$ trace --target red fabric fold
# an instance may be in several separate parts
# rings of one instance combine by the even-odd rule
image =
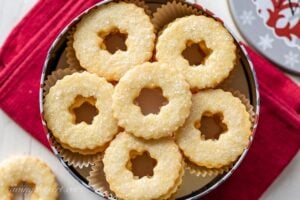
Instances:
[[[297,153],[300,147],[300,88],[269,62],[250,48],[246,47],[250,57],[254,65],[260,88],[260,99],[261,107],[257,131],[250,149],[247,155],[239,167],[226,182],[205,197],[205,199],[232,199],[247,200],[258,199],[288,164]]]
[[[9,36],[0,50],[0,107],[25,130],[42,143],[49,148],[48,142],[43,131],[43,127],[41,123],[38,98],[41,73],[43,64],[45,60],[48,50],[57,36],[63,29],[74,18],[87,8],[100,1],[94,0],[80,0],[76,1],[54,0],[40,0],[33,8],[14,29]]]
[[[300,88],[290,80],[280,71],[262,57],[249,48],[247,48],[254,65],[257,75],[260,87],[261,103],[261,111],[259,123],[254,141],[245,159],[233,175],[223,184],[218,188],[205,197],[208,199],[258,199],[300,149]],[[38,97],[41,73],[43,64],[50,46],[56,37],[68,23],[85,9],[100,1],[97,0],[79,0],[75,1],[55,0],[44,0],[38,2],[34,7],[26,16],[15,28],[7,39],[0,51],[0,107],[14,120],[30,134],[46,146],[49,147],[41,122],[40,117]]]

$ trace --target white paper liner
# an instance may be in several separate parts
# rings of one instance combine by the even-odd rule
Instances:
[[[91,169],[92,169],[90,172],[88,178],[87,176],[88,184],[92,187],[97,191],[102,193],[106,198],[113,199],[117,199],[116,195],[111,191],[109,187],[109,183],[106,180],[105,175],[103,169],[103,164],[102,160],[98,160],[95,164]]]
[[[77,153],[75,153],[69,150],[64,148],[55,140],[54,136],[51,135],[50,137],[52,145],[56,148],[57,151],[65,162],[69,165],[75,167],[81,168],[91,166],[89,165],[93,165],[99,160],[101,160],[102,156],[102,154],[100,153],[92,155],[84,155]]]
[[[75,31],[75,27],[72,27],[70,31],[68,32],[67,37],[67,46],[65,50],[66,52],[66,61],[71,69],[79,70],[83,70],[83,69],[80,64],[79,60],[77,59],[75,51],[73,47],[73,41],[74,43],[73,35]]]
[[[251,125],[251,129],[252,131],[255,123],[255,116],[256,116],[255,114],[253,105],[251,105],[250,100],[243,94],[239,91],[234,89],[230,89],[232,88],[228,89],[228,91],[229,91],[234,95],[232,96],[238,97],[245,106],[247,111],[248,112],[250,116]]]
[[[51,87],[54,86],[57,80],[61,80],[64,76],[72,74],[76,72],[76,70],[72,68],[65,68],[63,69],[58,69],[54,71],[49,75],[48,75],[46,80],[45,80],[43,88],[44,94],[43,96],[46,96],[48,93]]]
[[[156,31],[160,31],[171,22],[178,18],[194,14],[199,15],[203,14],[203,12],[187,4],[182,2],[172,1],[173,2],[168,2],[157,9],[153,14],[152,23],[154,24]]]
[[[197,165],[187,160],[186,161],[186,168],[188,169],[190,173],[195,175],[198,176],[206,177],[209,176],[220,175],[229,171],[233,165],[233,164],[221,167],[222,168],[209,168],[197,166]]]

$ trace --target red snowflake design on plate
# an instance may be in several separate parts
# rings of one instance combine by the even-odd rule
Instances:
[[[287,45],[291,47],[296,47],[300,49],[300,0],[253,0],[253,2],[256,6],[257,14],[263,19],[266,26],[272,29],[275,36],[284,40]]]

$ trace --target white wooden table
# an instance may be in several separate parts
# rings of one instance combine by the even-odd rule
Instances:
[[[80,199],[87,199],[91,200],[99,198],[75,181],[62,166],[54,155],[46,149],[38,142],[24,131],[1,110],[0,111],[0,162],[11,155],[18,155],[22,154],[29,155],[33,155],[39,157],[43,160],[48,163],[55,173],[62,188],[60,199],[71,199],[75,200]],[[300,153],[299,153],[284,171],[264,194],[261,199],[268,199],[273,200],[280,199],[293,200],[300,199]],[[14,26],[34,4],[38,0],[0,0],[0,46],[2,45],[6,37]],[[201,4],[218,14],[231,28],[237,35],[239,35],[230,14],[226,0],[211,1],[209,0],[198,0]],[[290,77],[296,82],[300,83],[300,77]]]

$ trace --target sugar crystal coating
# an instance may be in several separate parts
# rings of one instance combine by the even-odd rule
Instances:
[[[112,139],[118,130],[117,123],[112,114],[112,100],[113,86],[104,79],[88,72],[84,72],[80,73],[75,73],[66,76],[62,79],[57,81],[55,85],[51,88],[45,98],[44,109],[44,115],[48,127],[52,132],[54,136],[60,143],[63,147],[75,152],[90,154],[93,154],[103,150],[103,147]],[[99,113],[94,118],[91,125],[84,122],[76,124],[73,121],[74,116],[70,113],[69,108],[74,102],[75,98],[79,95],[86,98],[93,97],[96,99],[95,107],[98,109]]]
[[[191,94],[188,83],[187,83],[182,75],[175,70],[168,64],[156,62],[157,63],[147,63],[137,66],[126,73],[120,80],[114,91],[113,98],[113,107],[114,115],[119,121],[119,125],[123,127],[127,131],[138,137],[142,137],[146,139],[155,139],[172,135],[175,130],[184,123],[190,112],[191,102]],[[159,114],[151,114],[144,116],[141,111],[140,107],[134,104],[134,100],[143,88],[154,88],[159,86],[162,90],[164,97],[168,99],[168,104],[162,107],[161,108]]]
[[[175,142],[170,138],[165,138],[157,140],[146,140],[135,137],[128,133],[124,132],[117,135],[117,136],[111,143],[105,152],[103,160],[105,174],[111,190],[115,192],[117,196],[122,199],[163,199],[167,198],[176,191],[183,175],[183,162],[181,154]],[[145,176],[139,179],[135,178],[132,172],[125,167],[130,158],[130,152],[133,150],[139,152],[143,152],[145,151],[149,152],[150,156],[157,161],[157,163],[153,170],[153,177],[148,177]]]
[[[176,19],[176,20],[167,26],[159,37],[156,47],[156,57],[158,61],[169,63],[181,73],[183,73],[186,79],[193,88],[201,89],[215,86],[227,77],[232,69],[233,69],[236,57],[236,47],[232,37],[222,24],[209,17],[192,15],[185,17]],[[206,45],[212,52],[208,56],[204,64],[200,64],[196,66],[190,66],[189,62],[182,55],[182,53],[186,47],[188,42],[199,43],[204,41]]]
[[[30,184],[35,184],[31,195],[31,199],[56,200],[58,197],[58,185],[54,176],[50,168],[43,162],[36,158],[29,156],[19,156],[17,157],[13,157],[8,159],[4,161],[0,164],[0,196],[2,200],[8,200],[12,199],[12,194],[10,190],[10,187],[16,186],[20,183],[24,182]]]
[[[93,10],[78,23],[74,36],[74,41],[73,46],[81,66],[89,71],[104,77],[108,80],[119,80],[129,69],[150,59],[154,48],[154,41],[155,39],[154,28],[150,21],[150,19],[143,9],[131,3],[120,2],[118,3],[110,3]],[[127,38],[125,42],[127,49],[126,51],[121,51],[119,50],[112,54],[102,47],[105,39],[99,35],[102,33],[107,34],[117,29],[122,33],[127,34]]]
[[[217,168],[228,165],[235,161],[242,153],[249,143],[249,138],[251,134],[251,123],[249,114],[247,111],[245,106],[239,98],[233,96],[230,92],[226,92],[221,89],[202,91],[192,96],[192,102],[193,102],[190,115],[183,126],[175,133],[176,141],[183,153],[190,161],[200,166],[204,166],[208,168]],[[205,112],[214,113],[223,113],[223,122],[227,127],[227,131],[220,135],[219,140],[214,140],[210,139],[206,140],[201,136],[201,132],[195,126],[195,122],[201,119]]]

